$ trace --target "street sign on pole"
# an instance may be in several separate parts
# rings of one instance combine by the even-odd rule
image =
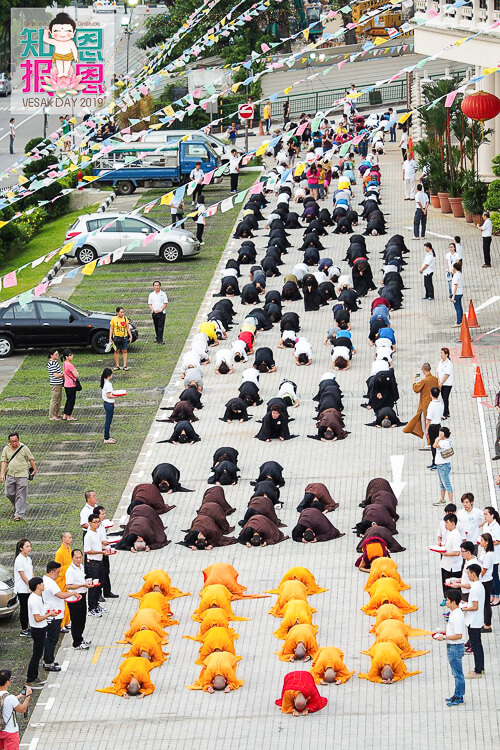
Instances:
[[[249,103],[239,104],[238,113],[241,120],[252,120],[254,116],[254,105]]]

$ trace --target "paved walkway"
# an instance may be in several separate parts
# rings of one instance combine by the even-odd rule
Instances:
[[[366,601],[365,577],[354,568],[356,538],[350,530],[362,515],[359,507],[368,481],[377,475],[392,479],[391,464],[403,463],[398,538],[408,551],[395,556],[403,578],[413,586],[405,596],[420,609],[406,619],[414,626],[432,630],[443,624],[438,558],[428,551],[443,511],[431,505],[438,495],[438,478],[425,468],[430,454],[418,452],[418,440],[397,430],[380,431],[363,426],[372,416],[359,407],[373,353],[367,342],[370,297],[352,319],[353,340],[358,351],[350,371],[338,375],[344,398],[348,440],[330,445],[307,440],[306,434],[312,432],[314,408],[312,400],[321,374],[330,368],[329,349],[321,344],[332,316],[328,307],[305,315],[301,301],[284,306],[301,314],[302,333],[313,343],[314,363],[310,368],[295,368],[290,350],[277,350],[279,328],[259,335],[258,344],[274,348],[278,372],[260,377],[264,402],[276,394],[279,383],[286,375],[298,383],[300,407],[293,412],[292,432],[301,436],[287,443],[267,445],[253,439],[266,406],[249,410],[255,418],[244,425],[219,423],[225,401],[237,392],[242,366],[230,377],[215,376],[212,364],[205,368],[204,408],[196,427],[203,440],[194,446],[156,445],[170,434],[171,425],[152,424],[116,517],[125,511],[133,485],[149,479],[152,467],[164,460],[179,466],[183,483],[195,493],[174,495],[177,508],[164,517],[170,539],[178,542],[194,515],[207,484],[214,449],[229,444],[240,450],[241,481],[225,491],[230,504],[237,507],[236,520],[241,519],[251,494],[250,484],[263,460],[275,459],[284,466],[283,510],[280,515],[290,530],[297,521],[296,507],[308,481],[324,481],[341,507],[329,518],[346,536],[326,544],[298,545],[290,541],[257,551],[238,545],[208,553],[194,552],[173,544],[155,553],[131,555],[122,551],[112,562],[113,587],[122,597],[110,603],[106,617],[89,622],[90,652],[73,652],[67,635],[58,656],[64,672],[49,678],[23,739],[23,746],[38,750],[62,750],[70,743],[73,750],[131,748],[136,746],[184,749],[199,745],[282,749],[337,742],[348,748],[363,746],[433,750],[459,743],[470,750],[498,746],[498,610],[494,610],[493,635],[484,637],[487,676],[467,684],[466,706],[449,710],[443,701],[453,688],[444,645],[429,641],[431,653],[408,663],[422,673],[394,686],[375,685],[354,677],[342,687],[320,688],[330,701],[323,712],[300,721],[282,714],[274,704],[290,666],[277,660],[278,641],[272,635],[278,621],[267,613],[275,598],[235,602],[234,612],[251,620],[237,623],[238,674],[245,687],[230,695],[194,693],[185,689],[198,675],[196,643],[181,638],[198,630],[190,615],[198,603],[203,567],[220,560],[234,565],[251,594],[276,586],[289,567],[304,564],[329,592],[313,597],[319,644],[341,647],[349,669],[366,672],[370,659],[359,652],[373,641],[368,632],[373,621],[359,610]],[[476,360],[460,360],[452,310],[441,268],[448,241],[437,239],[436,302],[423,302],[419,269],[423,254],[420,243],[412,242],[406,276],[405,308],[392,316],[398,342],[395,364],[401,396],[399,408],[403,420],[412,416],[417,405],[410,382],[424,360],[436,367],[441,345],[450,346],[458,380],[452,393],[450,426],[455,446],[452,479],[458,501],[463,491],[474,491],[479,508],[491,504],[485,455],[491,453],[494,413],[489,406],[498,387],[498,363],[493,334],[479,341],[477,354],[490,398],[484,408],[471,398]],[[172,602],[179,625],[170,628],[169,660],[152,674],[156,692],[139,703],[93,692],[114,678],[124,648],[115,644],[138,607],[126,594],[138,590],[143,573],[160,566],[170,573],[174,584],[193,595]],[[479,232],[440,215],[431,215],[428,230],[443,235],[463,234],[466,297],[480,304],[499,291],[496,269],[482,270]],[[399,152],[393,149],[383,160],[383,209],[388,213],[389,237],[411,223],[412,205],[403,202]],[[349,240],[329,233],[323,255],[340,262]],[[498,305],[489,306],[479,313],[482,334],[498,325]],[[377,278],[379,252],[387,238],[368,238],[371,264]],[[172,404],[182,385],[176,370],[162,405]],[[292,246],[281,271],[286,274],[301,257]],[[201,309],[200,316],[213,305],[212,294],[219,286],[218,272]],[[256,243],[261,258],[267,232],[260,229]],[[240,244],[231,239],[220,267]],[[303,230],[293,230],[290,239],[298,248]],[[484,446],[479,412],[484,415],[488,446]],[[272,280],[267,288],[281,288],[281,279]],[[236,300],[237,324],[244,314]],[[471,668],[471,657],[465,657],[465,668]],[[498,268],[498,250],[492,253]]]

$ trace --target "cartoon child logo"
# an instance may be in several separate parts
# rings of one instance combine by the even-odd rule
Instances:
[[[45,30],[43,36],[44,43],[53,47],[52,64],[50,75],[45,76],[43,89],[60,96],[68,95],[76,95],[86,87],[81,82],[82,76],[76,75],[72,62],[78,62],[78,51],[74,39],[76,32],[76,22],[66,13],[58,13]]]

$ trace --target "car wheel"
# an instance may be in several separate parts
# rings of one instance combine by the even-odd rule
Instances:
[[[93,248],[89,246],[85,245],[77,250],[76,255],[77,261],[82,265],[89,263],[97,259],[98,255],[97,251]]]
[[[14,348],[13,341],[7,335],[0,334],[0,358],[6,358],[12,355]]]
[[[109,340],[109,332],[102,330],[94,333],[90,341],[93,351],[99,354],[104,354],[107,345]]]
[[[160,251],[160,255],[163,261],[170,263],[176,262],[182,257],[182,253],[180,247],[175,243],[170,243],[163,245]]]
[[[117,182],[117,186],[116,190],[119,195],[130,195],[135,191],[135,187],[132,182],[128,181]]]

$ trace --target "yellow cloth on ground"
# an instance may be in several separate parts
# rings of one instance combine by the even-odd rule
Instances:
[[[382,557],[374,560],[371,564],[369,576],[364,590],[369,591],[374,582],[384,577],[396,580],[399,584],[399,590],[401,591],[410,589],[411,587],[403,581],[398,571],[396,562],[392,558]]]
[[[335,679],[339,680],[343,683],[347,682],[353,675],[355,671],[349,671],[344,663],[344,655],[342,651],[335,647],[321,647],[315,656],[310,671],[316,683],[321,684],[326,670],[331,667],[335,672]]]
[[[222,584],[231,592],[233,600],[247,598],[265,598],[265,594],[257,594],[251,595],[243,593],[248,589],[237,582],[238,573],[232,565],[223,563],[215,563],[203,570],[204,584],[202,591],[210,585],[218,584]]]
[[[282,617],[283,608],[287,602],[293,599],[303,600],[307,602],[307,586],[300,581],[296,580],[285,581],[285,582],[279,586],[279,594],[277,602],[268,613],[278,617]],[[312,612],[316,612],[316,609],[312,608]]]
[[[299,624],[292,627],[289,631],[286,639],[281,651],[277,653],[281,661],[290,661],[296,647],[301,641],[304,645],[306,650],[306,655],[310,656],[314,658],[319,649],[315,636],[318,630],[318,625],[303,624]]]
[[[143,576],[144,583],[139,592],[128,595],[133,598],[141,598],[146,594],[153,591],[156,585],[161,589],[161,593],[169,599],[172,599],[185,596],[189,596],[190,592],[184,593],[179,589],[172,586],[170,577],[163,569],[158,569],[151,571]]]
[[[269,590],[266,592],[275,594],[280,593],[280,588],[283,583],[290,580],[297,580],[303,583],[307,588],[307,592],[309,595],[316,594],[328,591],[328,589],[321,588],[316,583],[314,575],[306,568],[297,566],[290,569],[288,571],[283,577],[277,589]]]
[[[404,614],[415,611],[419,608],[410,604],[399,594],[399,584],[394,579],[388,578],[382,578],[374,582],[370,590],[370,600],[367,605],[361,608],[367,615],[375,615],[379,607],[386,603],[395,604]]]
[[[286,640],[289,630],[294,626],[298,624],[312,624],[312,616],[313,610],[306,601],[293,599],[284,605],[282,612],[282,620],[279,628],[274,633],[275,638]]]
[[[386,642],[391,642],[398,646],[401,651],[401,655],[403,659],[417,657],[429,653],[429,650],[414,650],[411,646],[407,638],[408,632],[411,628],[399,620],[392,620],[388,619],[380,623],[376,628],[376,640],[368,652],[363,651],[362,653],[372,654],[373,649],[376,644]]]
[[[201,665],[203,664],[207,656],[216,651],[227,652],[235,655],[234,638],[231,636],[226,628],[218,627],[213,627],[207,632],[203,638],[202,645],[199,650],[199,656],[195,663]]]
[[[132,643],[132,638],[139,630],[150,630],[160,636],[163,644],[168,643],[168,634],[162,629],[161,622],[162,617],[161,613],[153,609],[142,609],[135,614],[131,621],[129,630],[124,635],[124,639],[116,643]]]
[[[192,615],[192,619],[201,623],[203,613],[208,609],[212,607],[216,607],[225,610],[230,620],[236,620],[243,621],[249,619],[235,616],[232,611],[231,604],[232,595],[230,591],[224,586],[220,584],[214,584],[207,587],[202,591],[199,605]]]
[[[67,592],[65,577],[66,572],[72,561],[71,548],[67,549],[63,543],[61,545],[54,555],[54,560],[61,565],[59,572],[59,577],[55,580],[62,592]],[[70,622],[71,618],[68,606],[65,602],[64,607],[64,615],[61,623],[61,627],[67,626]]]
[[[214,652],[207,657],[198,678],[193,685],[185,686],[191,690],[202,690],[207,691],[217,674],[223,676],[231,690],[235,690],[244,685],[244,681],[241,681],[236,678],[236,666],[241,657],[225,652]]]
[[[148,695],[154,692],[155,687],[151,681],[149,674],[154,665],[143,657],[129,657],[120,665],[118,675],[113,680],[113,686],[102,689],[96,689],[97,692],[114,694],[119,696],[123,696],[127,692],[127,688],[131,679],[134,678],[139,682],[141,694]]]
[[[408,672],[405,664],[401,657],[401,650],[393,643],[381,643],[373,646],[370,653],[371,665],[369,673],[365,674],[359,673],[357,677],[375,682],[382,683],[382,679],[380,673],[385,665],[390,665],[393,671],[393,679],[395,682],[420,673],[420,671]]]
[[[123,654],[123,657],[141,656],[143,651],[148,653],[153,667],[158,667],[166,660],[167,656],[161,647],[162,638],[157,633],[146,630],[140,630],[132,638],[132,645],[129,651]]]
[[[203,637],[212,627],[225,627],[231,635],[238,636],[234,629],[229,627],[229,619],[226,611],[218,608],[213,608],[205,611],[202,616],[199,630],[196,636],[192,636],[184,635],[183,638],[191,640],[203,642]]]
[[[171,610],[169,600],[162,594],[158,592],[151,592],[144,595],[139,602],[139,610],[146,609],[153,609],[159,612],[162,616],[161,622],[162,626],[179,624],[177,620],[172,619],[174,616]]]

